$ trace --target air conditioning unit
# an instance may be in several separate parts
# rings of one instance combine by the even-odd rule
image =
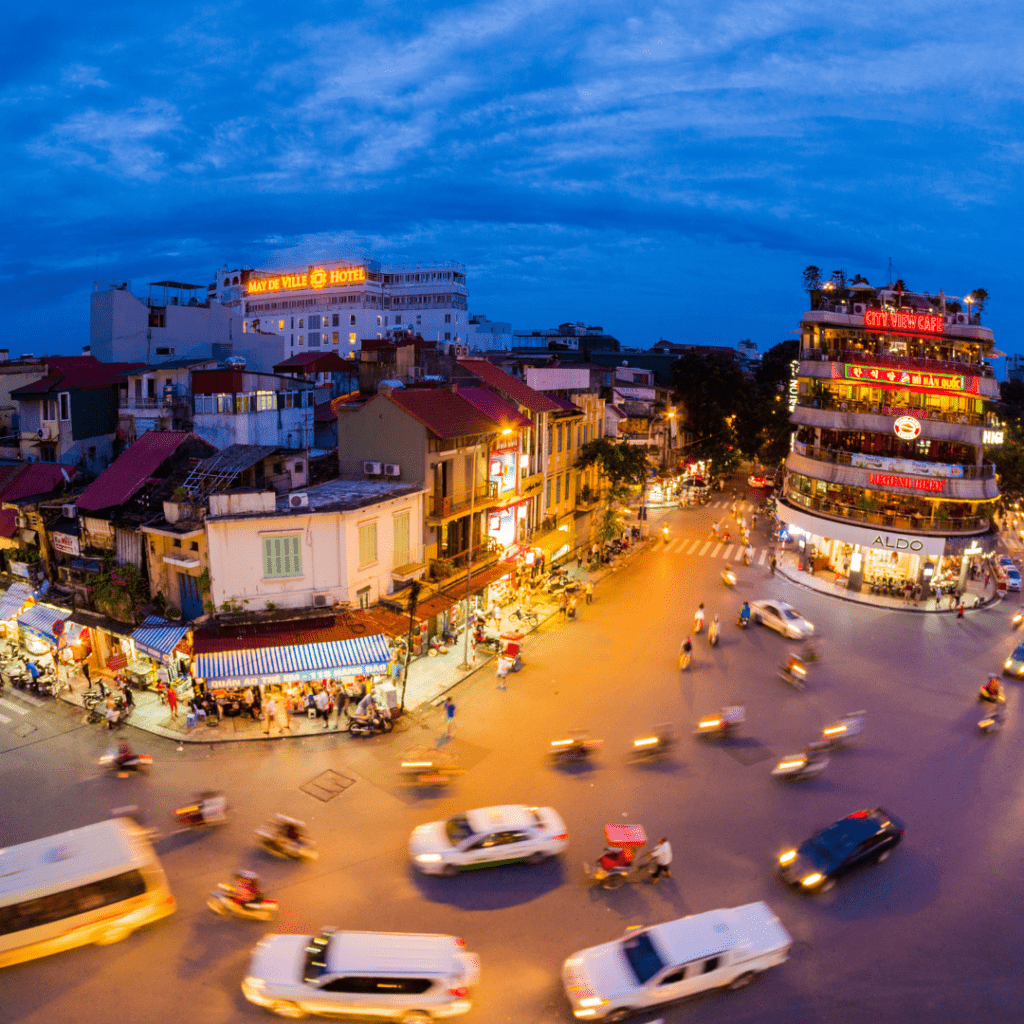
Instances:
[[[313,597],[313,606],[319,608],[327,607],[329,605],[330,601],[329,595],[323,594],[315,594]]]
[[[41,440],[51,439],[53,428],[48,425],[42,425],[37,431],[37,437]]]
[[[955,316],[955,323],[960,324],[966,325],[969,321],[968,314],[958,313]]]
[[[397,464],[384,464],[383,470],[385,476],[394,477],[400,477],[400,466]]]
[[[16,516],[16,524],[19,529],[24,529],[28,528],[29,524],[28,517],[26,516]]]
[[[853,303],[853,311],[854,315],[863,315],[866,311],[866,304],[860,303]]]
[[[290,494],[288,497],[288,504],[291,509],[308,507],[309,503],[308,493],[302,492]]]
[[[62,516],[66,518],[73,519],[77,518],[78,513],[76,504],[62,504]]]
[[[363,468],[365,474],[370,476],[381,475],[383,471],[383,465],[379,462],[364,461]]]

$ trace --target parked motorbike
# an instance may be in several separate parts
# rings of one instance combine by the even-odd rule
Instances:
[[[553,763],[557,764],[568,763],[582,763],[588,761],[601,746],[603,740],[597,739],[591,739],[585,731],[576,731],[569,736],[551,741],[549,748],[549,755]]]
[[[820,743],[811,743],[802,753],[786,756],[771,772],[773,777],[782,781],[801,781],[813,778],[820,774],[827,766],[830,759],[824,752],[828,744]]]
[[[536,613],[517,607],[510,612],[510,619],[516,621],[532,626],[537,626],[539,623],[539,617]]]
[[[474,633],[473,637],[476,647],[496,653],[500,652],[502,648],[502,642],[500,636],[496,633],[486,633],[482,628],[478,628]]]
[[[393,730],[394,724],[391,718],[375,707],[368,715],[353,715],[349,717],[348,733],[353,736],[369,736],[386,733]]]
[[[736,705],[724,707],[719,714],[705,716],[698,722],[694,735],[699,738],[718,739],[726,739],[736,732],[745,719],[745,710],[743,706]]]
[[[999,731],[1002,727],[1005,721],[1005,705],[998,704],[978,722],[978,729],[983,733],[989,733]]]
[[[272,823],[256,830],[255,835],[260,846],[268,852],[277,857],[301,861],[317,859],[319,854],[315,844],[305,833],[304,823],[282,815],[276,815]]]
[[[6,664],[2,670],[2,674],[7,684],[19,689],[25,689],[29,683],[31,678],[24,663],[17,659],[13,659]]]
[[[234,897],[235,888],[227,883],[218,883],[218,890],[211,892],[207,904],[210,909],[221,916],[231,916],[249,920],[268,921],[273,920],[277,915],[279,901],[265,898],[254,903],[240,903]]]
[[[674,729],[670,723],[661,723],[648,732],[636,738],[632,742],[630,752],[634,760],[641,761],[653,761],[667,756],[671,751],[675,742]]]
[[[837,721],[825,727],[822,733],[822,742],[831,747],[836,747],[851,741],[861,734],[864,726],[865,711],[848,712]]]

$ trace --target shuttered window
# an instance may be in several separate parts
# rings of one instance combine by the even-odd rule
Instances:
[[[301,535],[287,535],[267,538],[263,540],[264,575],[267,578],[293,577],[302,575],[301,546]]]
[[[372,522],[359,526],[359,565],[364,566],[377,561],[377,522]]]
[[[410,512],[403,512],[394,516],[394,530],[393,565],[397,567],[406,565],[409,561],[409,534]]]

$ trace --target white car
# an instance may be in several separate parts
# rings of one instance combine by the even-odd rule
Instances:
[[[636,1011],[685,998],[712,988],[741,988],[761,972],[788,959],[792,939],[769,907],[763,901],[734,908],[709,911],[637,930],[629,929],[621,939],[579,951],[564,962],[562,974],[563,985],[576,1018],[585,1020],[622,1021]]]
[[[772,629],[790,639],[804,639],[814,635],[814,625],[807,620],[794,608],[785,601],[769,600],[750,601],[751,619]]]
[[[409,844],[410,857],[416,869],[424,873],[452,876],[464,870],[517,862],[535,864],[563,852],[568,844],[566,825],[560,815],[553,808],[504,805],[467,811],[448,819],[418,826],[413,830]]]
[[[1018,592],[1021,590],[1021,572],[1015,567],[1011,567],[1006,569],[1007,586],[1009,591]]]
[[[241,986],[246,999],[283,1017],[298,1018],[310,1015],[400,1021],[404,1024],[421,1024],[466,1013],[470,1009],[469,988],[479,982],[479,957],[466,951],[463,940],[445,935],[335,931],[327,927],[315,936],[270,934],[255,947],[248,973]]]

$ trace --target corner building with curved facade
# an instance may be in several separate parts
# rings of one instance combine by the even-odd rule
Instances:
[[[778,516],[802,539],[811,570],[836,572],[837,583],[852,590],[868,589],[872,583],[921,583],[925,596],[934,585],[962,585],[972,559],[994,554],[996,534],[991,523],[998,489],[993,463],[984,459],[985,448],[1003,441],[990,403],[999,398],[998,383],[986,357],[993,353],[994,337],[977,315],[945,311],[945,298],[860,285],[840,297],[823,291],[802,320],[797,389],[790,419],[795,429]]]

